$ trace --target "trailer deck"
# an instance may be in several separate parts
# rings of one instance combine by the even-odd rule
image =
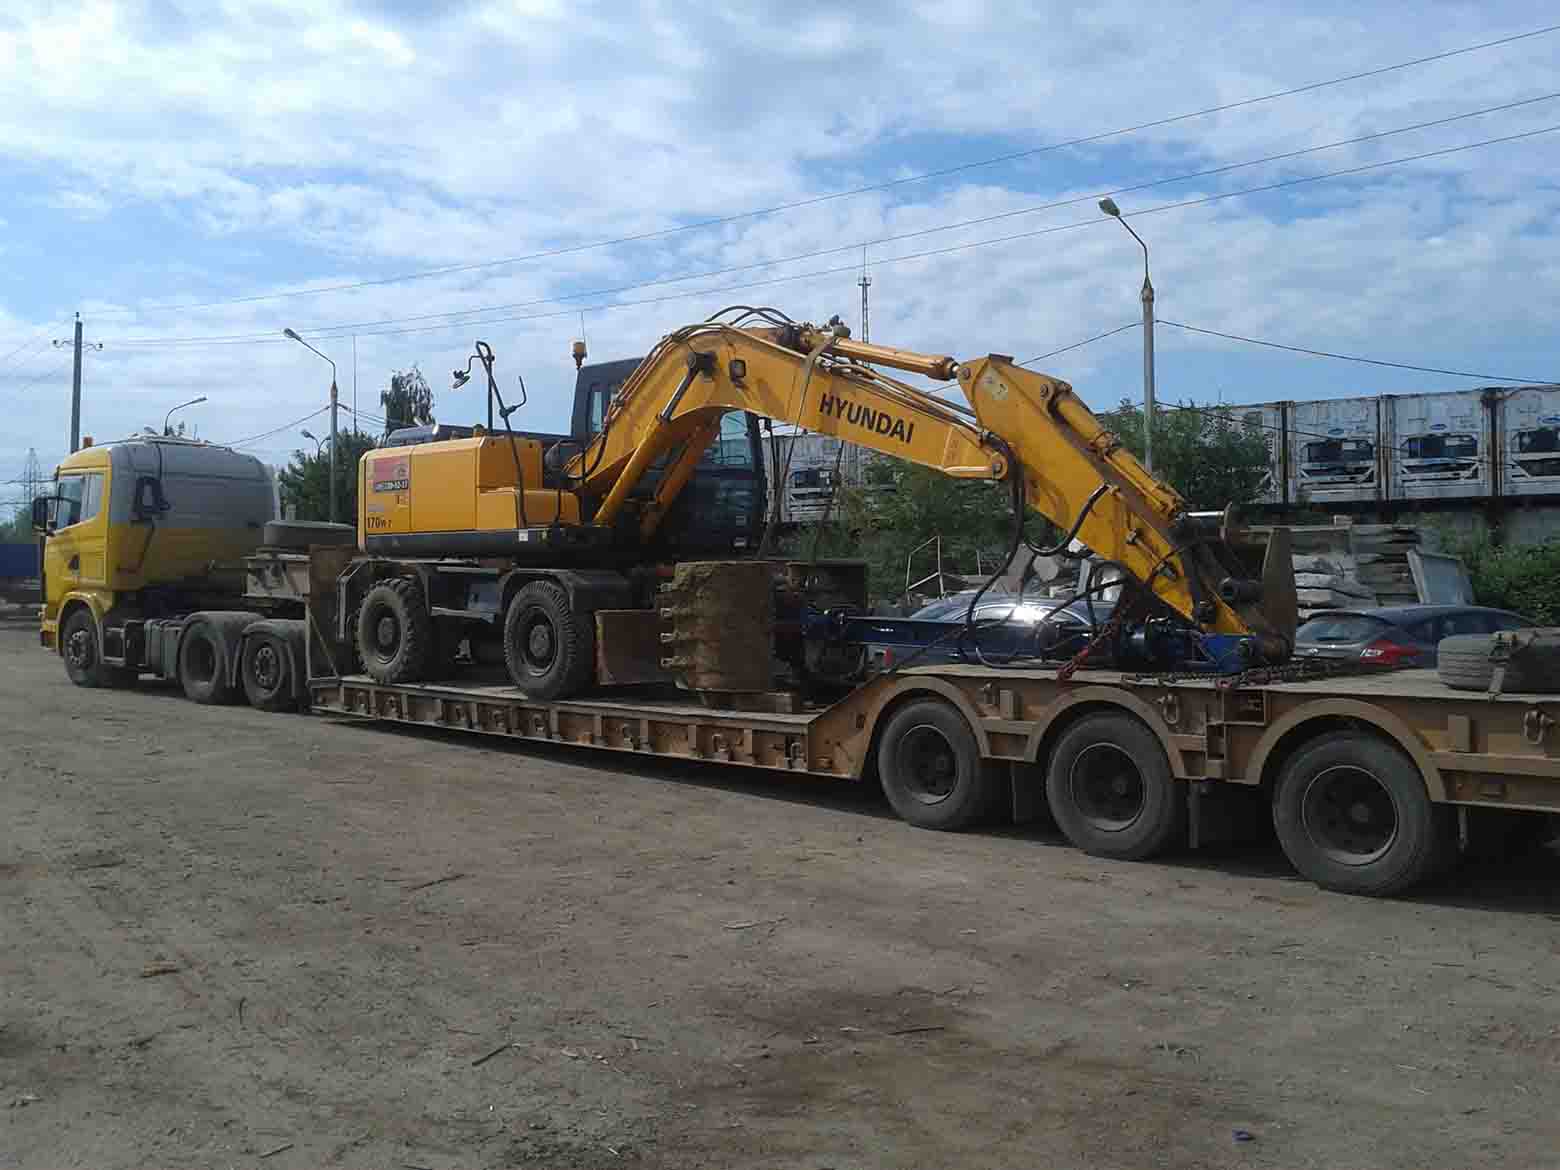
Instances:
[[[996,670],[971,666],[915,667],[870,681],[831,706],[795,712],[729,710],[703,706],[687,697],[642,692],[554,702],[533,701],[504,681],[383,686],[364,675],[310,681],[315,711],[621,751],[703,760],[849,779],[871,778],[869,764],[885,714],[911,696],[939,697],[961,711],[975,733],[983,758],[1015,765],[1042,765],[1057,736],[1081,713],[1116,708],[1147,724],[1161,742],[1177,779],[1253,785],[1269,783],[1288,746],[1336,728],[1365,727],[1393,742],[1417,764],[1435,802],[1560,811],[1560,695],[1462,693],[1448,688],[1427,670],[1229,688],[1207,678],[1163,681],[1106,670],[1082,671],[1062,682],[1054,669]]]

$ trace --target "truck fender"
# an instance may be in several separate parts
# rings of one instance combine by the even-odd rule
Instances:
[[[58,608],[55,626],[54,651],[63,657],[64,649],[58,633],[73,610],[84,605],[92,614],[97,637],[99,655],[103,654],[103,626],[108,609],[102,598],[92,592],[83,591],[65,594]]]
[[[1381,734],[1410,757],[1421,774],[1430,798],[1438,803],[1448,799],[1445,781],[1421,740],[1403,720],[1381,707],[1357,699],[1333,698],[1307,703],[1287,713],[1265,731],[1251,755],[1244,782],[1254,784],[1261,782],[1269,765],[1269,760],[1286,736],[1310,721],[1343,718],[1358,722]],[[1275,766],[1281,765],[1282,759],[1272,761]]]
[[[960,712],[975,736],[982,758],[989,758],[991,754],[989,736],[980,715],[963,691],[935,675],[902,674],[893,677],[893,682],[883,687],[866,715],[866,726],[869,730],[869,740],[875,747],[885,710],[917,696],[929,696],[944,699]],[[865,758],[853,762],[852,778],[862,778],[865,773]]]
[[[307,680],[305,676],[306,650],[306,627],[304,621],[296,619],[262,619],[248,623],[243,630],[235,661],[235,671],[242,662],[242,655],[249,639],[256,634],[270,634],[280,641],[285,650],[292,679],[294,699],[304,700],[308,694]],[[235,673],[235,682],[242,682]]]
[[[1134,715],[1159,739],[1174,776],[1179,779],[1190,778],[1181,752],[1174,744],[1159,712],[1143,699],[1120,688],[1087,686],[1070,690],[1040,712],[1026,746],[1026,757],[1031,761],[1043,764],[1041,749],[1060,718],[1079,706],[1109,707]]]
[[[222,654],[221,669],[229,686],[240,685],[239,668],[244,633],[248,627],[261,619],[262,615],[245,611],[200,611],[190,615],[185,619],[179,640],[179,653],[193,630],[204,626],[210,629]],[[181,661],[177,652],[174,662]]]

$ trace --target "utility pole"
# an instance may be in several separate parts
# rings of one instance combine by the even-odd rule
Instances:
[[[80,419],[83,348],[102,349],[102,343],[97,343],[83,347],[83,325],[78,311],[75,315],[74,340],[55,339],[52,344],[56,349],[68,345],[73,345],[73,370],[70,451],[72,454],[80,448]]]
[[[872,281],[867,269],[867,250],[863,247],[862,273],[857,283],[861,289],[861,340],[865,343],[870,341],[869,291]]]

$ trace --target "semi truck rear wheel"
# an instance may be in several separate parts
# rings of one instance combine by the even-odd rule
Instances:
[[[228,662],[219,633],[208,622],[196,621],[190,624],[180,644],[178,655],[178,679],[186,696],[194,702],[210,705],[218,705],[232,703],[236,696],[229,679]]]
[[[355,642],[365,671],[377,682],[387,685],[419,681],[425,677],[433,652],[435,635],[420,583],[410,577],[380,581],[369,590],[359,610]]]
[[[1047,774],[1047,796],[1055,821],[1072,844],[1094,855],[1127,860],[1144,860],[1179,842],[1185,835],[1187,815],[1186,796],[1175,778],[1158,737],[1138,719],[1126,713],[1104,713],[1085,716],[1063,733],[1053,752]]]
[[[506,611],[503,636],[506,667],[516,686],[532,699],[545,700],[568,698],[587,688],[594,676],[594,622],[590,612],[577,612],[570,604],[566,591],[551,581],[540,580],[527,583],[516,592]]]
[[[83,606],[74,610],[63,625],[60,635],[61,651],[68,677],[74,684],[84,687],[129,687],[135,682],[136,674],[131,670],[102,662],[97,624],[91,612]]]
[[[257,709],[272,712],[296,710],[292,658],[281,638],[269,633],[252,633],[246,639],[241,661],[241,675],[244,692],[249,704]]]
[[[1285,854],[1300,873],[1328,890],[1379,896],[1401,893],[1437,870],[1455,853],[1453,810],[1432,803],[1416,765],[1397,748],[1370,734],[1332,734],[1300,749],[1283,767],[1274,790],[1273,813],[1275,828]]]
[[[929,698],[908,702],[891,716],[878,745],[878,770],[884,793],[897,815],[916,827],[940,830],[957,830],[976,824],[992,814],[999,789],[992,767],[981,756],[977,739],[961,713],[944,700]]]

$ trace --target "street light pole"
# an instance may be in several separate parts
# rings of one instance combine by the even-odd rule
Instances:
[[[337,371],[335,362],[304,339],[294,329],[286,328],[283,335],[298,342],[330,364],[332,371],[332,379],[330,387],[330,448],[331,452],[328,478],[329,482],[329,521],[335,523],[338,519],[337,496],[337,465],[338,405]]]
[[[300,432],[301,436],[316,443],[316,454],[317,458],[321,455],[323,448],[324,440],[314,436],[309,430],[305,429]]]
[[[1140,295],[1143,313],[1143,369],[1145,416],[1144,443],[1144,464],[1147,471],[1153,472],[1153,426],[1156,418],[1154,333],[1155,325],[1155,294],[1149,273],[1149,252],[1146,244],[1126,220],[1113,200],[1108,197],[1098,201],[1101,211],[1121,223],[1142,248],[1144,257],[1144,277]]]
[[[175,406],[169,410],[165,416],[165,422],[163,434],[167,436],[171,435],[170,424],[172,414],[186,407],[206,402],[208,398],[203,395]]]

